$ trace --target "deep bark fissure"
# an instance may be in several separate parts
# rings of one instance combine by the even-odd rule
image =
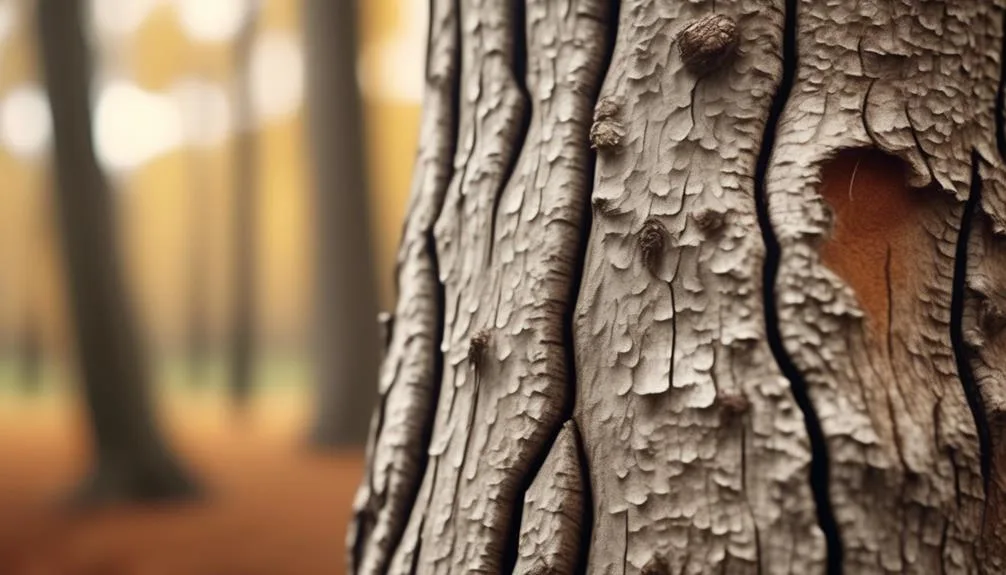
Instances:
[[[487,266],[491,266],[494,260],[497,225],[499,206],[503,195],[515,173],[529,132],[534,109],[534,102],[527,87],[527,60],[528,56],[526,22],[526,9],[525,0],[514,1],[511,15],[514,32],[511,67],[516,86],[525,104],[522,108],[521,124],[515,137],[518,143],[503,173],[503,177],[496,190],[493,199],[488,247]]]
[[[446,288],[440,277],[439,262],[433,230],[429,229],[426,235],[425,247],[431,266],[431,273],[435,282],[436,309],[441,311],[437,316],[434,334],[435,349],[432,379],[433,383],[429,405],[430,412],[435,413],[439,402],[443,372],[444,356],[439,342],[443,339],[445,327],[445,316],[442,312],[445,308]],[[421,445],[428,447],[421,452],[421,460],[418,465],[417,478],[425,477],[430,461],[429,447],[435,425],[435,418],[431,417],[423,430]],[[426,518],[429,508],[429,500],[423,511],[418,534],[418,541],[412,565],[412,573],[416,573]],[[422,488],[422,480],[416,482],[413,490],[409,497],[412,502],[407,509],[413,510]],[[396,541],[387,555],[394,558],[407,525],[403,522],[400,532],[395,537]],[[453,92],[456,104],[460,91],[460,75],[457,75]],[[438,470],[438,460],[434,460],[434,480]],[[428,499],[432,500],[432,489]],[[450,156],[455,155],[452,149]],[[461,0],[456,0],[457,5]]]
[[[563,337],[567,383],[568,387],[559,424],[546,440],[537,458],[531,462],[518,491],[520,497],[515,498],[511,527],[501,564],[504,572],[512,572],[519,556],[519,546],[524,504],[527,492],[538,475],[567,421],[575,421],[574,415],[577,387],[573,321],[575,306],[570,305],[563,317]],[[589,146],[585,174],[586,189],[581,202],[581,217],[578,227],[580,234],[576,255],[570,270],[570,283],[567,301],[571,304],[578,300],[588,245],[589,233],[593,222],[591,197],[597,160],[597,150]],[[593,512],[588,470],[582,441],[577,432],[575,436],[581,464],[582,481],[584,486],[584,517],[580,527],[581,556],[577,562],[577,573],[585,573],[587,569],[587,559],[592,531]],[[617,35],[619,0],[609,0],[608,33],[605,50],[600,69],[606,74],[613,56],[615,39]],[[515,51],[515,67],[526,74],[527,64],[526,44],[523,55]],[[495,237],[496,221],[500,193],[494,206],[492,232]],[[521,129],[525,139],[533,114],[532,110],[526,116],[527,122]],[[520,19],[515,21],[526,26],[523,2],[519,2]],[[521,83],[522,90],[527,96],[526,85]],[[596,101],[598,94],[594,93],[591,98]],[[528,101],[533,107],[533,101],[528,96]]]
[[[383,497],[380,502],[370,499],[367,506],[357,512],[354,516],[351,528],[357,530],[351,549],[351,571],[356,572],[362,564],[366,544],[369,539],[376,521],[375,508],[383,507],[384,501]],[[371,430],[372,437],[367,438],[369,442],[374,443],[380,436],[384,426],[385,414],[387,402],[387,393],[379,397],[375,412]],[[373,473],[368,471],[363,479],[370,491],[372,498],[376,493]],[[373,460],[373,453],[367,453],[368,462]]]
[[[594,499],[586,447],[579,432],[579,425],[575,418],[576,400],[578,393],[578,381],[576,369],[576,347],[574,343],[574,326],[575,304],[579,299],[594,216],[593,211],[594,204],[591,200],[596,179],[598,149],[591,145],[588,149],[588,167],[586,175],[588,186],[581,223],[581,240],[572,277],[570,306],[564,319],[564,326],[570,394],[568,401],[569,418],[577,424],[576,442],[581,469],[581,476],[583,507],[580,535],[580,555],[575,571],[578,575],[584,575],[588,572],[590,551],[593,536],[594,518]],[[603,76],[606,77],[614,57],[620,23],[621,0],[608,0],[606,47],[600,64]],[[593,94],[593,100],[598,100],[598,94]]]
[[[439,404],[444,368],[444,354],[441,346],[445,331],[446,288],[442,280],[433,226],[443,209],[444,196],[440,196],[439,202],[433,201],[429,227],[424,230],[422,249],[429,264],[428,280],[432,283],[434,317],[435,321],[430,334],[433,352],[433,360],[430,378],[430,392],[425,412],[435,414]],[[461,0],[453,0],[453,31],[455,48],[451,57],[453,62],[447,69],[455,72],[449,75],[450,86],[445,89],[450,96],[448,129],[450,144],[444,152],[443,157],[447,158],[445,181],[449,182],[454,175],[453,159],[457,151],[460,116],[459,110],[462,85],[460,68],[461,60]],[[383,561],[385,569],[398,552],[408,526],[408,518],[416,509],[426,474],[431,463],[429,449],[436,423],[436,416],[431,416],[421,430],[419,457],[414,481],[406,496],[408,504],[403,506],[406,516],[401,520],[391,536],[392,542]],[[430,26],[427,37],[427,59],[425,65],[426,84],[429,91],[431,83],[440,79],[433,79],[432,59],[434,50],[433,18],[436,13],[436,0],[429,0]],[[433,490],[422,509],[415,553],[412,559],[411,573],[416,573],[426,519]],[[382,416],[375,437],[379,438],[383,431],[385,400],[393,389],[389,388],[381,399]],[[362,550],[366,548],[366,540],[361,544],[359,535],[355,545],[361,545],[361,553],[354,564],[358,570],[362,564]],[[395,271],[396,286],[401,292],[401,261]],[[435,457],[433,462],[435,478],[439,469],[438,461]],[[410,226],[407,218],[402,234]],[[397,376],[392,388],[398,383]],[[389,331],[389,342],[392,335]]]
[[[423,535],[425,528],[425,522],[429,512],[429,508],[433,498],[434,491],[431,487],[418,527],[417,536],[417,543],[413,555],[410,567],[410,574],[416,575],[418,571],[418,567],[423,543]],[[434,464],[433,479],[431,485],[435,485],[438,476],[439,468],[439,458],[434,458]]]
[[[439,262],[433,228],[426,231],[424,248],[430,263],[430,274],[434,281],[434,292],[436,315],[436,322],[432,336],[435,350],[433,359],[432,384],[428,412],[435,413],[439,404],[443,376],[444,356],[441,346],[445,329],[445,321],[446,289],[440,275]],[[435,417],[430,417],[422,431],[421,445],[427,447],[420,452],[421,458],[417,466],[417,478],[424,478],[430,463],[429,447],[435,426]],[[428,508],[428,503],[423,513],[418,534],[419,539],[413,560],[412,572],[416,573],[423,529]],[[407,521],[403,521],[388,554],[388,560],[395,555],[405,532]],[[405,509],[414,510],[422,487],[422,480],[416,481],[412,491],[408,496],[411,503]],[[451,91],[456,113],[460,96],[460,74],[456,74]],[[452,115],[456,135],[458,113]],[[460,24],[455,29],[460,41]],[[449,151],[449,157],[454,157],[455,149]],[[461,0],[455,0],[457,10]],[[435,473],[438,464],[434,461]],[[442,205],[437,208],[438,212],[442,209]],[[455,136],[455,148],[457,140]]]
[[[510,530],[503,548],[503,556],[500,564],[504,573],[512,573],[519,557],[520,532],[523,519],[523,509],[526,495],[533,481],[538,475],[557,440],[562,429],[562,423],[560,423],[556,430],[546,439],[540,452],[536,458],[529,463],[529,467],[521,485],[517,491],[519,496],[514,498]],[[569,417],[562,417],[562,422],[567,421]]]
[[[519,557],[520,532],[523,519],[524,502],[528,491],[544,465],[566,422],[574,420],[577,390],[576,362],[574,340],[574,305],[570,305],[564,314],[562,328],[565,358],[567,390],[559,424],[546,440],[540,453],[530,464],[514,501],[511,524],[501,564],[504,572],[512,572]],[[576,252],[570,271],[570,282],[567,301],[573,304],[578,300],[593,219],[591,199],[597,163],[597,150],[591,146],[588,150],[585,171],[586,188],[581,203],[581,216],[578,228],[580,235]],[[593,500],[590,485],[590,474],[583,442],[578,432],[574,435],[580,461],[581,477],[583,488],[583,516],[580,527],[580,556],[576,564],[576,573],[586,573],[593,525]],[[609,9],[606,44],[600,66],[601,74],[606,75],[613,57],[618,28],[620,0],[609,0]],[[515,68],[525,74],[527,69],[526,38],[519,36],[524,53],[515,50]],[[522,26],[526,26],[523,2],[518,2],[521,6],[514,20]],[[497,194],[493,212],[493,238],[495,234],[499,198],[501,194]],[[533,111],[526,115],[527,123],[522,129],[522,142],[526,137]],[[521,83],[522,92],[527,96],[526,83]],[[596,101],[599,93],[593,93],[590,98]],[[527,100],[533,107],[533,101],[528,96]],[[512,176],[514,166],[512,166],[508,178]]]
[[[980,209],[982,181],[979,172],[981,160],[977,151],[972,151],[972,179],[969,197],[965,203],[960,225],[955,257],[955,264],[951,302],[950,336],[959,376],[968,405],[973,416],[979,445],[980,461],[984,492],[988,494],[991,468],[990,433],[982,396],[969,360],[968,348],[964,338],[963,320],[967,287],[968,247],[975,211]]]
[[[674,282],[678,277],[682,257],[679,255],[671,280],[667,282],[669,292],[671,308],[671,346],[669,363],[668,384],[668,389],[674,389],[674,384],[675,366],[678,336],[678,310],[676,304],[676,295],[674,287]]]
[[[754,190],[757,217],[766,250],[763,266],[763,301],[767,340],[773,356],[783,376],[789,381],[794,400],[803,414],[811,451],[811,458],[809,479],[815,502],[818,524],[826,540],[827,552],[827,574],[834,575],[842,573],[843,552],[841,538],[829,494],[830,468],[828,450],[822,426],[809,394],[808,385],[785,348],[781,332],[776,295],[776,286],[781,258],[781,247],[771,222],[767,194],[767,171],[771,160],[779,123],[796,80],[798,58],[797,47],[797,14],[798,0],[786,0],[785,4],[782,55],[782,76],[776,89],[767,118],[756,165]]]

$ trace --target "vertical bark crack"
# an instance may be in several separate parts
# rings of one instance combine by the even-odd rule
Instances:
[[[767,192],[767,173],[775,142],[779,122],[795,82],[797,66],[797,12],[798,0],[785,0],[783,43],[783,73],[775,93],[765,126],[755,172],[755,192],[756,212],[766,250],[763,271],[764,312],[766,323],[766,335],[772,354],[782,373],[789,381],[794,399],[803,414],[811,449],[810,484],[815,500],[818,524],[826,540],[828,558],[827,574],[834,575],[842,574],[843,552],[841,538],[829,495],[830,467],[827,445],[821,423],[809,395],[808,385],[786,350],[780,329],[776,296],[776,285],[780,264],[781,247],[770,220]]]
[[[488,256],[485,261],[489,267],[493,264],[499,207],[503,194],[515,172],[522,150],[527,138],[533,113],[534,104],[527,87],[527,43],[526,0],[520,0],[513,3],[512,21],[514,34],[511,66],[516,86],[525,104],[522,108],[521,125],[516,135],[518,146],[514,151],[505,170],[504,175],[494,195],[491,216],[491,224],[488,245]]]
[[[429,513],[429,509],[433,496],[433,489],[431,488],[429,492],[419,524],[417,534],[417,542],[411,559],[410,570],[410,574],[415,575],[418,573],[419,558],[421,554],[423,541],[423,535],[425,528],[425,520]],[[434,467],[431,485],[435,485],[439,470],[439,458],[435,458],[433,462]]]
[[[577,379],[573,324],[575,304],[579,297],[592,220],[591,200],[597,161],[597,151],[592,145],[588,151],[586,170],[585,174],[587,185],[581,204],[580,238],[576,255],[570,270],[570,283],[567,301],[571,302],[563,318],[563,336],[566,355],[566,377],[568,381],[568,393],[561,421],[574,420],[575,400],[577,392]],[[520,530],[523,518],[524,499],[528,490],[544,464],[547,457],[562,430],[560,424],[547,440],[538,458],[531,462],[519,491],[520,497],[515,498],[511,524],[511,531],[504,549],[503,572],[511,572],[516,564],[519,553]],[[593,525],[593,501],[587,455],[582,441],[577,434],[584,488],[583,499],[584,515],[581,527],[580,561],[577,567],[577,573],[586,573]],[[613,56],[617,35],[621,0],[607,0],[608,7],[606,48],[600,65],[603,74],[607,75]],[[521,73],[521,90],[531,103],[523,76],[527,68],[526,38],[518,36],[519,46],[515,46],[515,69]],[[524,32],[526,23],[523,0],[514,19]],[[522,141],[526,136],[533,111],[525,116],[527,120],[522,133]],[[496,219],[499,198],[497,194],[497,203],[494,207],[492,233],[495,238]],[[591,94],[593,99],[597,100],[598,94]]]
[[[958,372],[968,404],[973,416],[979,444],[981,471],[985,493],[988,493],[991,460],[990,443],[990,433],[983,399],[970,363],[968,350],[964,337],[963,320],[967,286],[968,256],[968,246],[975,213],[981,203],[982,180],[979,174],[980,158],[977,151],[972,151],[972,178],[970,194],[965,204],[960,226],[956,250],[952,297],[951,300],[950,335]]]
[[[440,277],[439,261],[433,229],[428,229],[426,235],[425,246],[430,263],[432,276],[435,283],[435,304],[438,311],[434,335],[435,348],[432,380],[433,384],[429,399],[429,413],[435,413],[439,402],[443,372],[444,356],[440,346],[445,330],[445,287]],[[436,418],[431,416],[422,432],[421,445],[429,446],[431,441]],[[413,574],[418,560],[425,521],[429,506],[427,501],[420,524],[419,539],[413,561]],[[417,467],[418,471],[417,477],[423,478],[430,463],[429,449],[423,449],[421,455],[422,459]],[[411,496],[412,505],[408,508],[413,510],[421,490],[421,481],[418,481]],[[400,543],[405,529],[404,524],[389,554],[389,558],[394,556]],[[458,97],[460,86],[460,81],[455,86],[454,96]],[[438,469],[438,461],[434,460],[434,478]]]
[[[373,436],[368,444],[366,481],[369,485],[369,496],[363,516],[356,518],[356,536],[353,541],[351,573],[385,573],[403,541],[412,514],[420,513],[420,525],[424,525],[428,506],[419,501],[424,478],[430,464],[429,450],[440,393],[444,359],[440,345],[445,331],[445,287],[442,281],[433,226],[442,210],[446,187],[454,171],[451,159],[455,156],[460,119],[459,108],[461,90],[461,49],[460,0],[430,0],[425,77],[427,92],[423,115],[436,120],[436,134],[423,127],[423,145],[431,147],[428,156],[420,151],[416,167],[423,177],[414,177],[412,202],[403,228],[401,253],[395,272],[395,284],[401,295],[405,275],[422,288],[409,292],[431,298],[429,309],[412,316],[397,315],[396,320],[409,323],[405,330],[417,329],[415,324],[433,320],[421,329],[429,339],[430,367],[429,374],[406,376],[400,373],[404,358],[383,358],[382,369],[389,369],[389,360],[396,362],[394,379],[382,394],[374,424]],[[399,462],[387,471],[384,489],[379,498],[374,482],[376,451],[383,448],[380,439],[387,433],[402,433],[401,423],[396,423],[389,431],[385,415],[392,393],[396,393],[397,409],[407,409],[411,422],[420,422],[413,431],[417,441],[405,445],[383,446],[415,459],[415,467]],[[451,35],[453,41],[439,46],[436,30]],[[411,395],[403,396],[401,386],[423,386]],[[423,533],[420,529],[413,561],[417,561]],[[374,540],[375,529],[381,533],[381,540]],[[419,248],[413,256],[411,244]],[[432,177],[435,183],[429,183],[424,177]],[[409,353],[405,347],[395,353]],[[434,475],[439,470],[434,460]],[[438,21],[438,15],[448,19]]]

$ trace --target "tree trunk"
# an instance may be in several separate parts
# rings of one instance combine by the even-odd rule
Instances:
[[[187,320],[185,341],[189,381],[191,385],[205,384],[204,378],[210,355],[208,304],[209,297],[207,243],[209,228],[207,204],[210,200],[212,188],[207,167],[208,161],[205,150],[191,145],[187,150],[188,202],[189,224],[188,265],[187,284],[185,290],[187,302]],[[199,101],[200,112],[208,112],[206,101]],[[209,121],[208,113],[199,113],[203,121]]]
[[[18,348],[21,387],[24,392],[32,395],[36,394],[41,390],[42,382],[41,376],[42,350],[38,323],[34,310],[30,307],[26,307],[23,311],[20,329],[17,342]]]
[[[95,159],[88,92],[92,65],[84,39],[82,2],[60,0],[38,0],[39,41],[53,119],[55,141],[56,197],[82,378],[93,431],[97,460],[94,472],[79,494],[82,502],[128,499],[159,499],[191,495],[195,486],[171,455],[156,426],[143,347],[127,298],[115,230],[113,198]]]
[[[34,395],[41,391],[43,383],[43,365],[45,358],[42,339],[41,324],[37,307],[37,298],[35,293],[39,248],[43,235],[48,232],[45,217],[49,213],[42,210],[47,207],[51,184],[36,190],[29,205],[28,214],[25,260],[21,267],[22,281],[21,314],[17,340],[21,387],[26,394]]]
[[[377,310],[365,184],[361,103],[356,81],[356,14],[354,2],[333,2],[329,0],[305,0],[304,5],[304,27],[307,52],[311,149],[313,157],[316,273],[315,364],[318,389],[318,408],[311,441],[318,446],[359,445],[366,441],[367,419],[373,407],[375,395],[372,384],[378,369],[378,331],[374,320]]]
[[[798,0],[575,0],[477,1],[433,0],[421,147],[401,255],[397,320],[379,380],[380,404],[372,428],[367,475],[358,493],[350,554],[354,573],[516,572],[521,573],[1004,573],[1006,562],[1006,134],[1003,97],[1004,3],[973,0],[834,1]]]
[[[250,0],[253,7],[246,15],[235,44],[235,115],[237,128],[234,153],[233,240],[232,318],[232,338],[230,354],[230,383],[231,395],[236,407],[241,410],[247,403],[251,392],[255,351],[255,321],[257,242],[258,235],[257,225],[259,181],[257,169],[256,120],[252,102],[252,90],[250,70],[258,17],[258,0]]]

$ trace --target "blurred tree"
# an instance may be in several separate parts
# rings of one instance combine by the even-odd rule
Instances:
[[[26,393],[33,394],[37,393],[41,387],[41,356],[42,352],[40,339],[39,326],[34,310],[29,305],[25,305],[23,311],[18,339],[18,351],[20,358],[20,372],[22,388]]]
[[[94,435],[97,465],[77,495],[79,503],[94,503],[109,500],[161,499],[192,495],[195,485],[170,452],[156,424],[143,345],[128,301],[116,236],[113,199],[108,185],[97,163],[92,141],[92,121],[88,95],[91,72],[90,54],[84,39],[82,1],[39,0],[37,7],[38,36],[54,125],[56,200],[64,252],[84,390]]]
[[[210,192],[209,178],[205,164],[207,162],[201,149],[190,144],[187,153],[187,161],[189,215],[189,271],[187,275],[188,282],[186,289],[188,319],[186,340],[189,380],[192,384],[202,383],[201,379],[208,360],[209,344],[208,311],[207,259],[206,244],[208,230],[205,204]],[[206,107],[203,102],[199,102],[200,112]]]
[[[376,378],[378,359],[377,310],[365,182],[360,98],[355,75],[356,49],[356,15],[354,2],[333,2],[329,0],[305,0],[303,13],[308,72],[308,107],[315,195],[316,313],[315,320],[316,372],[319,389],[318,410],[312,434],[314,444],[325,446],[361,444],[365,437],[367,420],[374,401],[373,382]]]
[[[233,202],[234,217],[233,224],[234,241],[232,247],[233,254],[232,309],[232,344],[230,356],[230,387],[235,406],[241,409],[246,405],[251,391],[255,340],[256,260],[258,255],[256,227],[259,180],[256,165],[256,126],[252,95],[251,74],[251,63],[259,12],[259,0],[247,0],[250,5],[235,43],[235,82],[234,87],[236,127]]]
[[[17,339],[17,350],[19,357],[20,379],[24,393],[35,394],[42,388],[41,369],[42,360],[41,323],[36,306],[35,284],[37,280],[35,271],[37,252],[37,244],[45,231],[43,227],[44,220],[42,207],[49,207],[45,200],[47,189],[40,186],[30,203],[27,218],[27,256],[21,269],[22,281],[21,317]]]

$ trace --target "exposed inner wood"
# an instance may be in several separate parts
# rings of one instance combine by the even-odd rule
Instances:
[[[916,190],[908,187],[903,161],[870,149],[844,151],[822,167],[820,193],[832,210],[832,229],[820,249],[822,262],[849,285],[867,316],[867,325],[876,339],[886,341],[894,309],[893,294],[904,294],[912,276],[920,271],[916,264],[921,214],[924,206],[934,195],[933,190]]]
[[[805,380],[828,442],[831,465],[831,496],[842,537],[847,569],[857,572],[976,572],[980,562],[973,544],[980,534],[984,494],[979,414],[972,411],[966,370],[959,369],[952,300],[960,290],[957,254],[965,202],[972,194],[973,173],[980,170],[987,189],[981,205],[995,222],[1001,193],[1002,166],[995,154],[995,96],[1000,71],[1001,14],[990,2],[894,3],[873,10],[837,9],[802,0],[797,18],[800,62],[793,94],[782,119],[768,185],[772,222],[782,246],[778,292],[780,327],[789,353]],[[909,184],[914,188],[930,187],[913,231],[912,273],[904,275],[904,291],[893,294],[887,341],[872,336],[865,313],[850,286],[822,262],[817,246],[831,231],[832,219],[820,194],[822,167],[841,150],[874,146],[909,163]]]

